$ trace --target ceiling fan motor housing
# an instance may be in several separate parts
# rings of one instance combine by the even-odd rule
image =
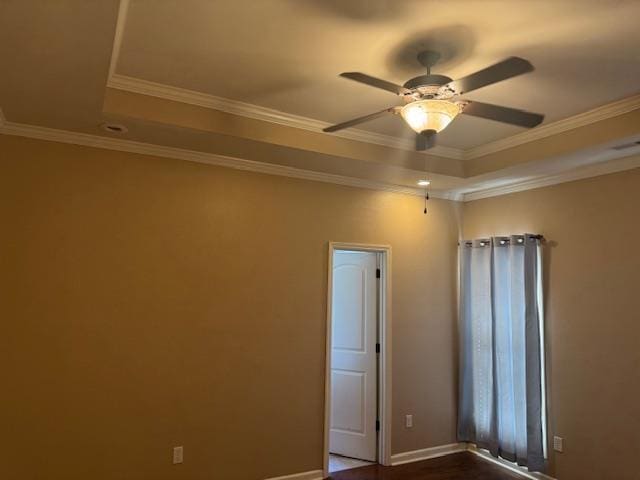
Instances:
[[[443,75],[433,74],[415,77],[407,81],[403,86],[408,89],[412,90],[412,94],[408,96],[415,98],[440,99],[450,98],[455,95],[454,91],[448,88],[441,88],[453,81],[451,78]]]

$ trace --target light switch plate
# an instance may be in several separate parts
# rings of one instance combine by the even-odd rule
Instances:
[[[406,428],[412,428],[413,426],[413,416],[411,415],[406,415],[406,420],[405,422]]]

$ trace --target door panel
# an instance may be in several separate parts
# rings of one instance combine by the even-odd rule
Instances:
[[[376,461],[377,434],[376,429],[377,407],[377,357],[376,353],[377,331],[377,281],[376,276],[377,254],[372,252],[355,252],[338,251],[334,252],[332,303],[332,330],[331,393],[330,452],[371,461]]]
[[[340,321],[334,321],[333,325],[332,346],[334,350],[346,350],[364,352],[364,347],[366,319],[365,320],[366,298],[365,290],[366,284],[364,277],[366,273],[360,265],[345,264],[334,267],[334,298],[333,303],[334,307],[333,314]]]
[[[331,428],[337,431],[357,433],[363,435],[365,434],[364,428],[365,424],[364,414],[365,408],[365,374],[362,372],[355,372],[333,369],[332,372],[332,385],[335,393],[332,404],[331,419]],[[357,412],[360,414],[355,415],[351,412]]]

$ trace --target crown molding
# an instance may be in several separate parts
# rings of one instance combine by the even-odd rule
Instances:
[[[107,87],[120,90],[217,110],[236,115],[323,134],[322,129],[331,125],[330,123],[251,104],[194,91],[122,75],[114,74],[108,80]],[[382,134],[370,132],[358,129],[347,129],[330,134],[342,138],[407,150],[414,151],[415,146],[413,141]],[[454,159],[462,159],[463,154],[462,150],[442,146],[437,146],[429,150],[429,154]]]
[[[417,196],[425,194],[423,189],[385,183],[351,177],[272,164],[215,154],[102,136],[5,121],[0,108],[0,134],[18,136],[77,145],[194,162],[265,174],[294,178]],[[640,155],[636,154],[627,157],[612,159],[596,164],[552,175],[542,175],[532,180],[520,181],[498,187],[481,188],[469,193],[472,183],[464,189],[430,190],[430,195],[434,198],[466,202],[539,188],[633,169],[640,168]]]
[[[640,94],[637,94],[564,119],[534,128],[521,133],[464,151],[463,158],[465,160],[477,158],[521,145],[527,143],[545,138],[627,113],[640,108]]]
[[[463,194],[459,193],[456,197],[466,202],[540,188],[573,181],[585,179],[619,172],[633,169],[640,168],[640,155],[633,155],[628,157],[618,158],[552,175],[541,176],[532,180],[515,182],[509,185],[504,186],[481,189],[468,193]]]
[[[424,195],[424,189],[415,188],[340,175],[320,172],[232,157],[135,141],[56,129],[46,127],[6,122],[0,125],[0,134],[10,135],[84,146],[188,161],[259,173],[335,184],[402,194],[418,196]],[[430,190],[430,195],[435,198],[450,200],[461,200],[461,195],[448,191]]]
[[[329,123],[238,101],[131,77],[115,74],[110,77],[107,86],[111,88],[222,111],[232,114],[320,133]],[[466,150],[440,146],[430,149],[429,153],[443,157],[461,160],[470,160],[555,135],[629,112],[640,108],[640,94],[638,94],[600,107],[499,140]],[[414,150],[413,141],[357,129],[347,129],[331,134],[343,138],[407,150]]]
[[[110,79],[115,73],[115,72],[119,58],[128,12],[129,8],[130,0],[120,0],[119,5],[113,43],[108,76]]]

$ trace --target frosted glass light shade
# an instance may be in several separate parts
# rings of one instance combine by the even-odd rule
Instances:
[[[404,106],[401,111],[402,117],[415,132],[420,133],[430,129],[439,132],[446,128],[449,124],[460,112],[460,107],[455,103],[445,100],[418,100]]]

